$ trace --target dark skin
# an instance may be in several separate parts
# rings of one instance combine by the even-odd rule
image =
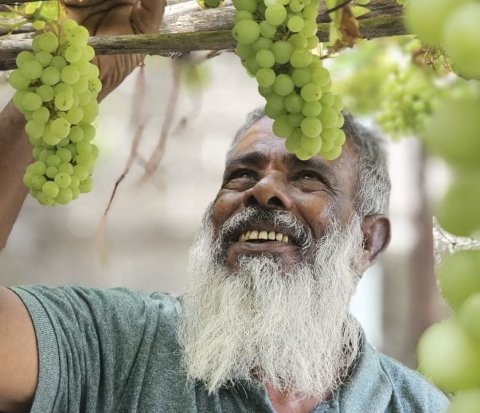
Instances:
[[[300,161],[286,151],[283,140],[276,138],[271,131],[271,120],[263,117],[247,131],[232,152],[227,162],[222,186],[213,204],[211,217],[216,231],[228,220],[250,205],[267,210],[274,209],[288,211],[309,228],[317,242],[324,235],[332,219],[332,215],[341,223],[348,223],[354,212],[353,206],[357,155],[349,139],[345,145],[342,154],[337,160],[327,161],[317,156],[308,161]],[[261,243],[239,241],[237,233],[228,243],[226,254],[226,264],[232,271],[236,270],[239,255],[258,255],[267,254],[280,257],[287,266],[293,266],[301,260],[312,258],[313,248],[309,250],[306,257],[301,254],[295,242],[266,241]],[[390,238],[390,224],[388,218],[382,215],[371,215],[362,218],[360,225],[364,238],[363,252],[357,272],[363,273],[387,246]],[[267,383],[266,387],[270,400],[278,413],[308,413],[323,400],[329,397],[329,394],[308,398],[291,398],[277,391]],[[271,224],[254,223],[250,229],[277,230],[282,229],[271,228]]]

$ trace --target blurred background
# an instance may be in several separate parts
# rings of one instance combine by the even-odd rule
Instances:
[[[201,53],[190,58],[205,61],[194,70],[182,69],[178,101],[174,108],[170,104],[175,66],[168,58],[148,57],[144,67],[136,70],[118,89],[102,102],[95,142],[101,149],[94,178],[94,190],[66,206],[42,207],[33,198],[28,197],[6,247],[0,254],[0,284],[5,285],[40,284],[53,285],[71,284],[95,287],[126,287],[148,292],[163,291],[178,295],[186,289],[188,251],[200,223],[203,212],[220,187],[225,153],[235,132],[243,123],[247,113],[263,103],[257,91],[255,79],[249,78],[234,53],[223,53],[207,60]],[[391,203],[392,241],[387,253],[364,275],[351,309],[362,323],[371,342],[386,353],[411,366],[416,367],[414,349],[420,334],[427,326],[446,315],[446,308],[436,288],[433,273],[430,200],[438,198],[446,188],[448,174],[442,164],[426,159],[420,144],[416,139],[404,139],[396,144],[387,140],[393,189]],[[107,217],[104,244],[97,243],[99,225],[117,180],[125,168],[138,127],[144,127],[138,156],[126,177],[120,184]],[[168,110],[174,111],[164,153],[158,169],[148,182],[140,184],[146,163],[159,140]],[[4,74],[0,86],[0,106],[4,106],[13,94]]]

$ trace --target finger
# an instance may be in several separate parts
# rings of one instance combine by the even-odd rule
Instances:
[[[158,31],[161,23],[165,8],[166,0],[137,0],[134,4],[131,17],[132,19],[132,25],[139,31],[143,33],[153,33]]]

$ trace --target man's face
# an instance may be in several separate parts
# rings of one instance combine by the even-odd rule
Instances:
[[[293,266],[306,259],[309,263],[313,259],[314,245],[326,232],[333,221],[343,225],[348,222],[353,212],[353,202],[356,179],[355,175],[357,156],[349,141],[345,144],[341,156],[335,161],[326,161],[318,156],[302,162],[284,148],[284,141],[274,136],[271,129],[271,120],[265,117],[254,124],[245,134],[232,152],[226,164],[222,186],[212,206],[211,217],[216,236],[225,237],[221,241],[223,258],[227,267],[232,270],[237,269],[239,257],[269,255],[281,259],[287,266]],[[231,231],[222,234],[222,226],[233,219],[248,207],[255,207],[259,210],[268,211],[285,211],[307,230],[312,242],[307,244],[288,227],[274,220],[254,218],[244,220]],[[276,239],[258,239],[266,236]]]

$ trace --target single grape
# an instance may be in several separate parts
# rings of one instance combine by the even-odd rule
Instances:
[[[275,93],[282,96],[286,96],[290,94],[293,90],[294,89],[294,85],[292,80],[290,76],[285,74],[279,74],[276,78],[273,87]]]
[[[67,84],[72,85],[76,83],[79,79],[80,77],[80,73],[75,67],[71,66],[66,66],[61,70],[61,74],[60,77],[62,81],[63,82]]]
[[[257,51],[255,58],[258,65],[263,68],[269,68],[273,66],[275,62],[275,58],[273,54],[270,50],[264,49]]]
[[[33,59],[28,59],[30,60],[26,60],[19,65],[19,69],[25,77],[31,80],[35,80],[41,77],[43,70],[43,68],[41,64],[37,61]]]
[[[59,191],[59,187],[58,186],[55,182],[51,181],[48,181],[43,184],[42,188],[42,192],[47,196],[50,198],[54,198],[58,195]]]
[[[8,81],[16,90],[26,90],[29,86],[31,82],[31,79],[27,78],[19,69],[15,69],[10,73]]]
[[[291,134],[293,130],[293,128],[288,124],[288,120],[287,116],[283,115],[274,120],[272,127],[272,129],[275,135],[282,138],[288,138]]]
[[[311,138],[315,138],[319,136],[322,130],[322,124],[321,122],[318,118],[314,117],[306,117],[302,120],[301,125],[301,129],[304,135]]]
[[[255,21],[251,20],[243,20],[237,23],[236,23],[232,30],[232,35],[239,43],[244,44],[250,44],[257,40],[260,34],[260,27]]]
[[[232,2],[235,8],[239,11],[247,11],[251,13],[254,13],[257,7],[257,1],[255,0],[232,0]]]
[[[276,78],[275,73],[272,69],[268,68],[260,68],[255,74],[255,76],[260,87],[268,87],[273,85],[275,81]]]
[[[39,108],[42,104],[42,98],[36,93],[32,92],[28,92],[23,95],[21,102],[23,108],[29,111],[33,111]]]
[[[52,53],[56,51],[59,45],[59,41],[57,37],[54,33],[50,32],[46,32],[37,36],[38,40],[38,43],[41,49],[40,51],[42,50],[47,52]]]
[[[285,98],[285,107],[288,112],[293,113],[298,113],[302,111],[302,106],[303,108],[304,103],[303,99],[297,94],[296,93],[292,93]]]
[[[278,26],[280,25],[286,20],[287,16],[287,11],[285,7],[280,4],[272,4],[266,8],[265,14],[265,18],[266,22],[273,26]]]
[[[287,41],[283,40],[279,40],[272,44],[272,52],[274,56],[276,63],[280,64],[284,64],[289,62],[291,55],[293,51],[293,45]]]
[[[303,29],[304,25],[304,20],[301,16],[295,15],[291,17],[288,20],[287,26],[290,31],[295,33],[299,32]]]
[[[48,85],[52,86],[57,84],[60,80],[60,72],[57,68],[53,66],[49,66],[44,69],[40,77],[41,81],[46,85]]]
[[[301,90],[301,95],[303,99],[307,102],[310,102],[317,101],[321,98],[322,92],[322,90],[317,84],[313,83],[308,83],[302,87]]]

